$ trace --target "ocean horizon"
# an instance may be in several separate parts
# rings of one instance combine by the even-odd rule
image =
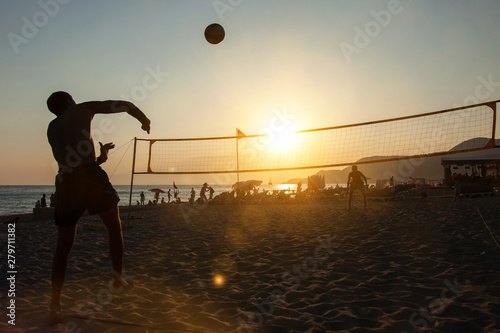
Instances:
[[[55,192],[55,185],[0,185],[0,216],[32,213],[37,201],[45,194],[47,199],[47,205],[50,206],[50,195]],[[134,185],[132,192],[132,205],[136,204],[140,199],[140,193],[144,191],[146,198],[146,202],[154,199],[154,193],[148,190],[155,188],[159,188],[165,191],[171,190],[173,200],[173,185]],[[192,187],[196,192],[196,198],[198,198],[202,184],[196,184],[194,185],[177,185],[179,192],[179,196],[183,202],[188,201]],[[120,199],[119,206],[129,205],[130,189],[130,185],[112,185],[119,194]],[[296,184],[276,184],[274,185],[265,185],[257,186],[261,192],[264,189],[270,191],[287,189],[296,190]],[[224,192],[228,192],[232,190],[232,185],[210,185],[214,190],[214,197]],[[167,193],[161,193],[160,198],[163,197],[168,201]],[[303,184],[303,189],[307,188],[307,184]],[[207,198],[209,193],[206,193]]]

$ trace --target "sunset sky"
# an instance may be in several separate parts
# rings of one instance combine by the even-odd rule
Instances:
[[[151,134],[147,136],[135,119],[119,115],[97,116],[93,124],[94,141],[114,142],[118,148],[104,167],[114,184],[127,184],[130,180],[132,148],[125,152],[134,137],[177,138],[233,136],[237,127],[247,134],[257,134],[269,127],[278,112],[286,112],[291,118],[290,126],[297,130],[340,125],[403,116],[500,99],[500,2],[495,0],[468,1],[306,0],[111,0],[107,1],[59,0],[5,1],[0,2],[1,51],[0,66],[0,115],[1,162],[0,185],[52,184],[57,171],[46,135],[47,125],[54,117],[46,108],[45,100],[53,91],[64,90],[72,94],[77,103],[90,100],[126,99],[140,107],[151,120]],[[207,43],[203,35],[205,27],[215,21],[225,27],[226,39],[216,46]],[[161,180],[169,184],[172,180],[187,183],[192,179],[184,177],[164,176]],[[158,179],[141,176],[137,183],[157,183]],[[292,177],[276,174],[277,183]]]

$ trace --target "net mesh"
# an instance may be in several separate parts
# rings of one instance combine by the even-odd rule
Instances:
[[[278,132],[262,135],[239,136],[215,138],[151,140],[148,173],[158,173],[177,174],[250,172],[315,168],[351,165],[357,163],[372,163],[385,161],[447,154],[488,148],[494,138],[496,103],[486,103],[484,104],[418,115],[359,124],[301,131],[290,133]]]
[[[188,140],[163,140],[150,142],[150,157],[149,172],[156,173],[200,173],[228,171],[229,172],[236,170],[236,145],[234,136],[227,138],[200,139]]]

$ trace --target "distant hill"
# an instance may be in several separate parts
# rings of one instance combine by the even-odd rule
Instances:
[[[490,141],[490,138],[474,138],[465,141],[456,146],[451,149],[450,148],[450,152],[464,150],[476,147],[483,147],[487,145]],[[500,144],[500,140],[498,139],[494,141],[497,147]]]
[[[359,165],[359,169],[370,179],[369,182],[374,182],[378,179],[389,179],[392,175],[396,181],[407,181],[410,177],[415,178],[440,179],[444,178],[444,171],[441,165],[441,160],[445,155],[416,159],[412,159]],[[351,170],[350,166],[340,170],[321,170],[314,175],[324,175],[326,184],[346,183],[348,174]],[[486,150],[453,154],[452,157],[496,157],[500,156],[500,148],[496,148]],[[486,138],[475,138],[463,142],[451,149],[450,152],[476,147],[484,146],[490,141]],[[294,178],[287,181],[287,183],[297,183],[300,181],[305,184],[307,183],[307,178]],[[357,163],[381,158],[377,156],[361,158]],[[496,140],[496,145],[500,146],[500,140]],[[400,156],[389,156],[395,158]],[[383,157],[388,159],[388,156]]]

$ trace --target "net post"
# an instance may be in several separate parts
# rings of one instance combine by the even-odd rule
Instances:
[[[496,132],[496,118],[497,120],[496,113],[496,105],[500,100],[496,101],[494,101],[484,104],[486,105],[492,109],[493,114],[492,127],[492,131],[491,138],[488,144],[487,143],[487,147],[491,148],[495,148],[496,146],[496,140],[495,136]]]
[[[239,157],[238,144],[239,138],[236,138],[236,150],[237,166],[237,184],[239,181]]]
[[[241,132],[237,127],[236,130],[236,150],[237,168],[237,183],[239,183],[239,148],[238,144],[240,137],[242,137],[244,136],[243,132]]]
[[[128,228],[131,216],[131,205],[132,199],[133,183],[135,171],[136,148],[137,143],[137,139],[138,138],[134,137],[134,146],[133,157],[132,166],[131,181],[129,197],[129,206],[128,210],[127,227]]]
[[[152,168],[151,170],[151,165],[152,149],[152,145],[157,141],[155,140],[149,140],[150,142],[149,149],[149,153],[147,169],[148,173],[153,173]]]

